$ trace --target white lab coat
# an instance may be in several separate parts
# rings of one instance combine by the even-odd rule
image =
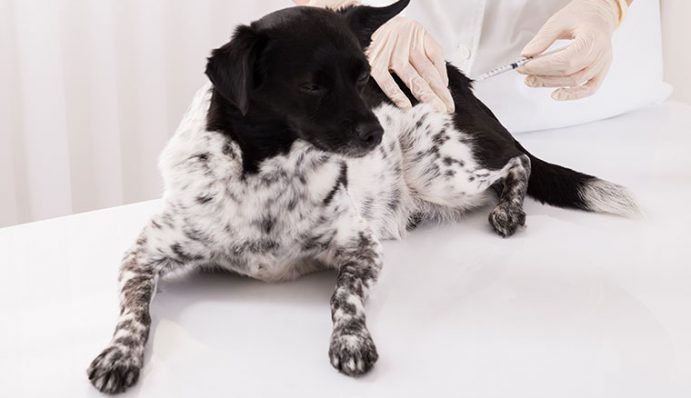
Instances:
[[[568,0],[412,0],[406,11],[408,16],[420,22],[442,45],[449,60],[470,76],[476,76],[497,66],[507,64],[519,58],[521,49],[529,42],[538,30],[551,15],[567,4]]]
[[[529,88],[523,84],[524,77],[513,71],[475,84],[475,92],[511,131],[518,132],[570,126],[614,116],[667,98],[671,89],[662,82],[662,58],[658,0],[636,0],[630,10],[626,20],[614,36],[614,61],[604,85],[594,96],[583,100],[566,102],[554,102],[549,95],[552,90]],[[517,60],[523,47],[532,39],[549,17],[567,4],[571,0],[412,0],[403,15],[420,22],[443,47],[448,60],[472,78],[490,70]],[[392,0],[371,0],[364,3],[380,6],[390,4]]]

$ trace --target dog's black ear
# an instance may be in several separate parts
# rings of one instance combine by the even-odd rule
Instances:
[[[344,14],[350,27],[357,37],[360,43],[363,48],[369,46],[372,34],[381,26],[389,20],[401,12],[408,5],[410,0],[400,0],[395,3],[385,7],[358,6],[344,10]]]
[[[249,94],[255,83],[255,63],[262,46],[263,40],[251,26],[241,25],[236,30],[230,42],[223,46],[214,50],[208,60],[205,73],[222,96],[234,105],[244,116],[247,112],[249,105]]]

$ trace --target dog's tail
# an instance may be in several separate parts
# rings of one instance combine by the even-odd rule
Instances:
[[[531,173],[527,192],[529,196],[543,203],[559,207],[577,209],[601,213],[606,213],[630,217],[641,214],[639,208],[635,200],[625,187],[582,173],[560,166],[546,162],[532,155],[518,144],[519,148],[531,159]]]

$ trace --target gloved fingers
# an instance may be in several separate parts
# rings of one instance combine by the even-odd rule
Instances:
[[[604,81],[607,75],[612,62],[612,52],[610,51],[603,55],[598,65],[594,68],[596,72],[593,78],[581,86],[569,88],[561,88],[552,92],[552,98],[560,101],[581,99],[593,95],[600,87]]]
[[[561,101],[565,101],[582,99],[593,95],[599,88],[603,80],[603,76],[598,76],[592,79],[581,86],[564,88],[560,88],[554,91],[551,96],[554,100]]]
[[[531,75],[525,78],[525,83],[527,86],[535,88],[544,87],[575,87],[583,84],[593,78],[595,73],[592,68],[588,68],[567,76],[541,76]]]
[[[433,91],[442,102],[444,106],[442,112],[447,111],[445,112],[451,113],[455,112],[455,104],[449,88],[441,83],[441,81],[433,79],[427,81],[429,85]]]
[[[545,23],[532,40],[525,46],[521,52],[522,57],[534,57],[546,51],[556,40],[561,39],[568,38],[568,34],[556,23],[553,17]]]
[[[402,109],[409,109],[413,107],[410,101],[400,88],[387,69],[373,69],[371,72],[371,76],[377,83],[386,96],[397,106]]]
[[[426,56],[418,53],[419,54],[411,54],[411,61],[413,66],[422,78],[427,82],[434,93],[444,104],[444,107],[447,112],[454,112],[455,106],[452,96],[447,86],[442,83],[442,78],[439,74],[438,70]]]
[[[573,74],[566,76],[538,76],[532,75],[527,77],[525,80],[526,85],[530,87],[576,87],[582,85],[608,69],[612,59],[611,52],[599,56],[595,64]]]
[[[444,86],[448,86],[449,83],[447,66],[442,47],[433,39],[431,35],[425,33],[423,45],[426,54],[429,59],[437,69],[440,76],[441,77],[441,81]]]
[[[588,35],[583,35],[578,37],[567,47],[554,53],[533,59],[521,67],[516,70],[520,73],[529,75],[552,76],[566,76],[571,75],[593,64],[597,57],[594,48],[596,47],[595,38]]]
[[[439,112],[446,112],[446,107],[443,101],[436,95],[426,80],[422,78],[411,64],[394,64],[393,70],[408,87],[415,98],[422,102],[430,104]]]

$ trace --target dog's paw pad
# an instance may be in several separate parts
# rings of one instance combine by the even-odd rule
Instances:
[[[129,387],[135,384],[138,379],[141,367],[141,361],[130,351],[117,346],[111,346],[107,348],[93,360],[88,369],[87,374],[91,382],[99,391],[110,394],[123,392]]]
[[[369,371],[377,360],[378,356],[374,343],[366,328],[363,332],[350,334],[335,332],[332,337],[329,351],[329,355],[331,363],[337,370],[347,375],[354,376],[361,375]]]
[[[497,233],[503,237],[507,237],[512,235],[517,231],[520,226],[524,226],[526,221],[526,214],[521,208],[509,206],[510,205],[500,204],[493,209],[489,216],[489,223]]]

